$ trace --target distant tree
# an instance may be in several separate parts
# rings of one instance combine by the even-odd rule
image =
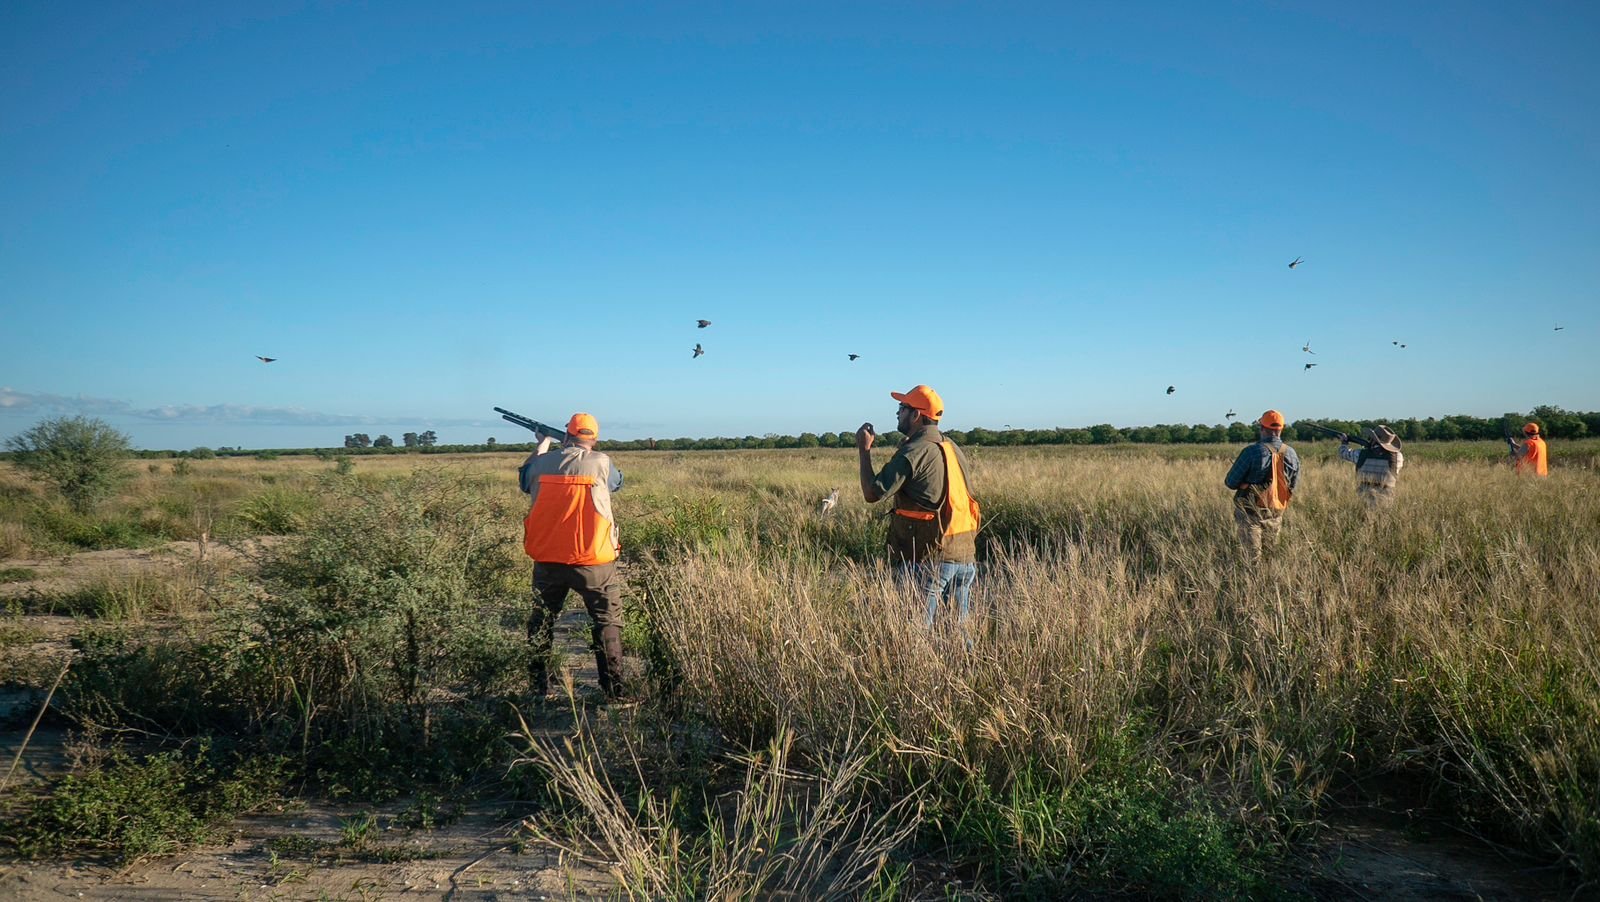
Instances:
[[[124,462],[131,454],[131,438],[99,419],[78,416],[44,420],[22,434],[8,438],[5,446],[15,453],[14,463],[40,480],[53,484],[76,511],[88,512],[101,500],[111,494],[129,475]]]
[[[797,440],[797,447],[804,448],[816,448],[821,446],[819,437],[815,433],[805,432],[800,434]]]
[[[387,434],[380,434],[373,442],[373,447],[378,448],[390,448],[394,447],[394,442]]]
[[[202,446],[192,449],[188,452],[188,456],[192,459],[199,460],[207,460],[215,458],[216,454],[211,448]]]
[[[402,440],[404,447],[409,448],[417,447],[419,443],[419,435],[415,432],[407,432],[402,435]]]
[[[1089,429],[1094,444],[1113,444],[1127,441],[1127,437],[1119,430],[1109,424],[1097,424]]]
[[[365,448],[370,447],[372,443],[370,438],[367,434],[361,433],[345,436],[344,443],[344,447],[349,448]]]
[[[437,441],[437,436],[433,430],[428,430],[418,435],[418,442],[421,447],[432,447],[436,445]]]
[[[492,448],[496,447],[497,442],[495,437],[491,436],[487,438],[486,443],[485,443],[487,447]]]

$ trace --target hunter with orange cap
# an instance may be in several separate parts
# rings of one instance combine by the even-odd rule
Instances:
[[[1528,422],[1522,428],[1525,438],[1521,443],[1509,438],[1511,461],[1517,474],[1527,473],[1541,477],[1548,477],[1548,450],[1538,422]]]
[[[532,657],[529,666],[531,692],[542,698],[548,691],[548,671],[554,627],[570,590],[578,592],[592,621],[592,641],[602,689],[612,698],[624,692],[621,641],[622,618],[621,583],[616,562],[620,546],[610,495],[622,488],[622,473],[605,453],[594,450],[600,428],[592,414],[574,413],[566,426],[566,438],[558,448],[546,436],[519,470],[520,487],[530,498],[530,509],[524,520],[524,549],[534,562],[533,587],[537,602],[527,624]]]
[[[1259,440],[1241,451],[1225,478],[1225,485],[1234,491],[1234,514],[1243,548],[1251,561],[1259,560],[1264,546],[1270,548],[1276,545],[1283,521],[1283,514],[1298,483],[1299,465],[1297,453],[1280,438],[1286,421],[1280,411],[1268,409],[1257,422]]]
[[[967,480],[968,467],[960,450],[940,433],[937,424],[944,414],[944,402],[931,387],[919,384],[905,393],[891,392],[890,396],[901,403],[897,411],[897,428],[905,437],[891,459],[876,475],[872,469],[871,451],[876,435],[871,423],[862,424],[856,435],[863,499],[872,504],[891,494],[894,498],[887,543],[891,561],[903,577],[913,581],[926,594],[926,623],[933,625],[941,600],[948,597],[957,604],[962,621],[969,615],[971,589],[976,580],[975,538],[980,518],[978,504],[969,491]]]

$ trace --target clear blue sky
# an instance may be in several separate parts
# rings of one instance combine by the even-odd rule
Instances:
[[[890,392],[926,381],[944,394],[951,428],[1223,421],[1226,412],[1355,417],[1599,408],[1600,6],[1593,3],[948,4],[254,3],[65,4],[14,0],[0,12],[0,439],[63,412],[99,415],[148,448],[337,446],[345,434],[436,430],[442,442],[528,439],[489,410],[498,404],[553,423],[587,409],[611,438],[830,432],[894,420]]]

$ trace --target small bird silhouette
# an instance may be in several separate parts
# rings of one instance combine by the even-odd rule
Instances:
[[[1226,413],[1225,418],[1230,420],[1237,416],[1236,412],[1230,408],[1230,410]]]
[[[697,343],[693,350],[692,359],[702,356],[704,352],[701,344]]]
[[[702,329],[707,327],[712,324],[710,320],[700,319],[697,322],[697,327]]]
[[[264,363],[269,363],[274,362],[278,358],[273,358],[257,355],[256,355],[258,360]]]
[[[1166,390],[1166,394],[1170,395],[1176,392],[1175,386],[1169,385]]]
[[[1397,346],[1400,344],[1398,340],[1394,340],[1393,339],[1392,344]]]
[[[1401,343],[1397,346],[1403,349],[1407,347],[1406,343]]]
[[[819,505],[818,512],[818,516],[825,516],[829,514],[833,508],[837,505],[839,496],[839,491],[836,487],[829,495],[821,500]]]
[[[1306,363],[1304,366],[1304,370],[1308,370],[1318,365],[1315,363]]]
[[[1302,348],[1303,352],[1314,354],[1317,352],[1312,351],[1310,347],[1310,341],[1308,340]]]
[[[1303,262],[1303,258],[1297,257],[1295,260],[1288,264],[1288,268],[1293,269],[1295,268]]]
[[[850,361],[857,360],[861,355],[852,353],[847,355]]]
[[[1565,327],[1561,325],[1556,325],[1553,330],[1554,331],[1562,331]]]

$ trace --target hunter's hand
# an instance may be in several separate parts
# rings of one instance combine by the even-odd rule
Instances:
[[[875,437],[874,428],[870,422],[862,425],[856,434],[856,446],[858,450],[871,450]]]
[[[1337,434],[1337,437],[1342,444],[1348,444],[1351,438],[1346,434],[1341,432]]]

